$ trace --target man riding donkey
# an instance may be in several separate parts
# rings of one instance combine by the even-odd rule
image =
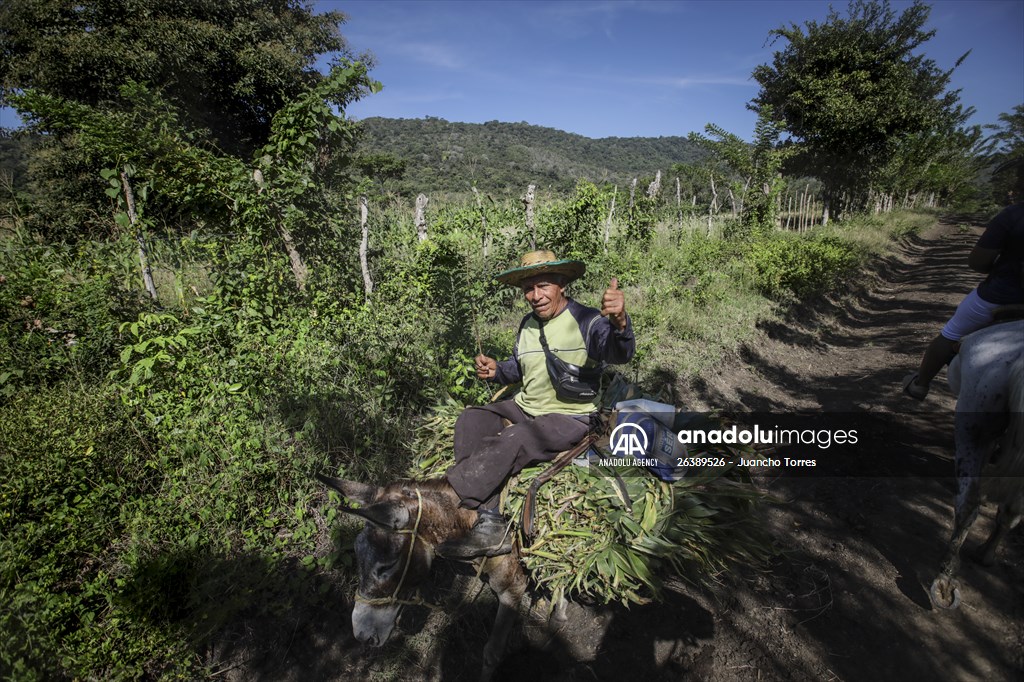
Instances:
[[[513,399],[465,409],[456,422],[454,440],[455,463],[445,476],[462,501],[460,506],[479,511],[478,520],[467,535],[442,543],[436,550],[442,557],[459,558],[508,554],[512,548],[510,525],[498,508],[501,491],[507,480],[532,462],[548,461],[583,440],[596,421],[600,405],[600,376],[606,363],[617,364],[627,363],[635,352],[635,340],[623,293],[614,277],[604,293],[600,310],[584,306],[566,295],[565,287],[583,275],[586,266],[582,261],[558,259],[552,251],[542,250],[524,254],[520,266],[498,274],[496,280],[520,289],[533,311],[522,319],[511,357],[499,362],[480,353],[474,360],[478,378],[504,385],[523,384]]]

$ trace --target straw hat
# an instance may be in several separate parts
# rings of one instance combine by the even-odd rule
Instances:
[[[584,274],[586,266],[582,261],[576,260],[558,259],[552,251],[546,250],[538,250],[529,252],[523,256],[519,267],[507,270],[497,275],[495,279],[505,284],[517,286],[524,280],[530,277],[543,274],[559,274],[565,276],[568,282],[574,281]]]

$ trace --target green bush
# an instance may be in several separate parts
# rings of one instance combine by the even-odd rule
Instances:
[[[770,297],[778,297],[787,293],[804,296],[827,293],[860,263],[861,257],[852,245],[836,237],[830,236],[809,238],[779,232],[760,237],[751,243],[747,255],[756,272],[755,282],[759,291]]]
[[[603,219],[606,211],[604,198],[594,184],[586,180],[580,179],[573,194],[567,201],[557,203],[543,211],[539,217],[543,244],[555,251],[559,257],[589,260],[601,253],[603,249]]]
[[[126,612],[119,596],[126,571],[121,554],[127,522],[125,505],[138,497],[152,494],[157,481],[149,459],[153,443],[116,398],[98,386],[62,386],[18,392],[0,411],[0,601],[0,671],[19,679],[131,677],[168,665],[179,654],[173,641],[140,625]]]
[[[95,379],[105,373],[117,342],[116,325],[123,315],[131,315],[140,308],[141,301],[135,293],[122,287],[115,268],[107,266],[119,246],[129,253],[131,248],[124,240],[113,244],[81,244],[76,251],[66,246],[46,246],[20,239],[6,241],[0,251],[3,274],[0,278],[0,395],[10,397],[19,386],[49,385],[71,372]]]

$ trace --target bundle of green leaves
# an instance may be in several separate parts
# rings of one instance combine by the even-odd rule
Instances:
[[[592,464],[588,467],[568,466],[540,488],[536,502],[534,537],[521,548],[524,565],[534,584],[557,600],[563,597],[584,597],[603,602],[646,603],[659,597],[664,580],[675,575],[696,584],[711,583],[731,565],[763,563],[775,552],[757,512],[768,496],[753,484],[745,467],[734,466],[692,470],[681,481],[669,484],[642,470],[629,467],[603,467]],[[411,474],[418,478],[441,476],[453,462],[452,447],[455,421],[464,406],[452,400],[436,408],[434,417],[420,427],[417,444],[418,459]],[[548,463],[527,467],[509,482],[505,495],[504,513],[519,518],[527,490]],[[740,449],[725,445],[709,447],[709,454],[739,455]]]

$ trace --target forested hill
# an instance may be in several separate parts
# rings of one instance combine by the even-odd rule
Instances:
[[[597,139],[525,123],[505,123],[494,121],[481,124],[451,122],[435,117],[420,119],[392,119],[375,117],[361,120],[365,133],[361,146],[364,154],[388,153],[405,161],[407,165],[403,179],[389,181],[389,186],[404,192],[468,192],[472,186],[494,194],[521,193],[531,182],[544,189],[571,190],[580,177],[598,183],[628,184],[635,177],[653,176],[657,170],[667,171],[672,164],[693,162],[702,156],[702,151],[685,137],[629,138],[616,137]]]

